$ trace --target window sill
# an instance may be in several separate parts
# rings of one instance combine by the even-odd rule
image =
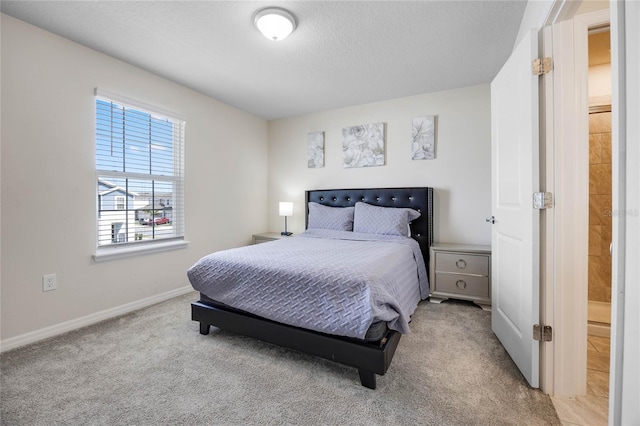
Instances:
[[[108,248],[99,248],[93,256],[95,262],[100,262],[146,254],[166,251],[186,248],[190,241],[179,240],[181,241],[174,241],[139,245],[139,246]]]

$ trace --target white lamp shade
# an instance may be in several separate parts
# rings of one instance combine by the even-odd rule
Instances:
[[[271,40],[278,41],[283,39],[292,33],[296,26],[296,22],[295,18],[291,13],[284,9],[276,8],[269,8],[259,11],[254,18],[254,24],[265,37]]]
[[[279,202],[279,216],[292,216],[293,212],[293,203],[291,202]]]

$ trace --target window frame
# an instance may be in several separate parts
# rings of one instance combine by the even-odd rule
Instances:
[[[126,210],[127,205],[126,200],[126,196],[114,196],[114,202],[115,210]]]
[[[92,258],[97,262],[148,253],[184,248],[190,243],[185,239],[184,206],[184,157],[186,126],[186,119],[182,116],[173,112],[116,94],[95,88],[94,96],[94,111],[93,115],[94,123],[94,163],[96,191],[94,197],[96,204],[95,211],[96,237],[95,244],[96,250]],[[172,149],[173,173],[169,176],[148,173],[126,172],[98,169],[98,100],[114,103],[124,107],[150,114],[152,117],[166,119],[172,122]],[[154,233],[152,240],[138,240],[135,232],[136,238],[130,238],[125,242],[101,243],[100,236],[101,222],[106,219],[101,208],[100,180],[105,180],[105,178],[139,180],[154,182],[160,182],[172,185],[172,236],[157,238]],[[134,202],[126,195],[118,197],[124,198],[125,209],[117,210],[117,196],[114,196],[114,211],[124,211],[129,215],[137,216],[134,209],[129,204]],[[135,226],[135,217],[134,219],[129,226]]]

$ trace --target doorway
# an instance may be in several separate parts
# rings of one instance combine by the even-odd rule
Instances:
[[[587,376],[587,393],[608,399],[611,310],[611,264],[610,245],[612,241],[612,197],[611,92],[611,63],[609,26],[589,29],[588,40],[589,134],[589,218],[588,297]]]
[[[603,396],[597,396],[587,386],[587,378],[596,348],[601,346],[588,341],[589,248],[596,240],[600,241],[600,254],[609,254],[609,242],[602,243],[602,238],[593,238],[595,232],[602,231],[602,227],[590,232],[590,217],[595,207],[590,199],[590,182],[597,183],[589,176],[602,166],[590,167],[590,159],[589,132],[589,103],[611,104],[611,87],[607,84],[606,103],[599,93],[589,87],[588,35],[591,29],[607,27],[610,21],[609,8],[577,15],[570,13],[574,18],[554,23],[552,27],[552,40],[554,68],[552,97],[546,97],[550,118],[546,142],[547,153],[545,174],[547,185],[559,201],[546,215],[551,230],[545,237],[547,266],[545,272],[545,289],[551,297],[546,298],[546,318],[553,318],[555,340],[545,350],[545,389],[554,396],[553,401],[567,406],[570,414],[583,407],[585,414],[585,422],[571,421],[577,424],[591,424],[596,416],[606,424],[608,408],[607,400],[608,385],[601,386]],[[604,362],[598,374],[608,381],[608,362]],[[604,217],[611,220],[612,211],[610,207],[596,210]],[[591,136],[600,142],[603,135]],[[609,64],[608,66],[608,79],[612,78]],[[599,356],[608,360],[608,355]],[[601,130],[597,133],[609,133]]]
[[[612,204],[611,125],[611,64],[609,44],[600,52],[606,59],[593,59],[598,38],[609,40],[609,9],[576,16],[570,21],[554,25],[554,57],[558,65],[556,78],[562,81],[553,88],[567,101],[554,117],[566,149],[556,152],[554,172],[562,174],[563,182],[556,181],[555,189],[559,196],[575,202],[563,210],[557,205],[556,215],[564,221],[556,229],[556,237],[561,236],[555,252],[568,257],[554,266],[563,273],[557,281],[564,285],[555,288],[557,312],[554,319],[559,322],[558,333],[564,337],[555,342],[553,402],[561,420],[582,425],[607,424],[610,374],[610,342],[609,337],[611,289],[611,259],[609,252],[613,214]],[[564,245],[564,241],[575,241],[573,245]],[[575,308],[572,312],[567,312],[569,307]],[[565,176],[574,177],[570,181]]]
[[[609,411],[611,424],[635,424],[640,416],[640,407],[637,402],[640,386],[634,378],[638,372],[640,324],[640,310],[626,308],[640,305],[640,290],[634,283],[640,282],[640,264],[637,260],[639,251],[637,240],[631,237],[638,234],[640,180],[637,166],[640,162],[640,151],[636,142],[640,137],[640,123],[639,80],[632,78],[640,73],[640,66],[636,53],[640,47],[640,2],[606,2],[602,9],[577,16],[574,6],[577,2],[557,1],[551,18],[545,21],[553,25],[554,72],[552,98],[545,98],[545,110],[552,119],[551,129],[544,132],[554,136],[544,142],[551,152],[545,177],[551,177],[551,186],[563,203],[555,204],[550,216],[554,226],[553,241],[545,240],[545,261],[551,260],[550,264],[545,263],[545,296],[545,316],[553,322],[555,339],[546,345],[543,376],[549,393],[569,400],[581,398],[585,393],[587,314],[587,276],[588,259],[575,263],[573,253],[582,252],[588,245],[585,236],[588,232],[588,187],[583,191],[581,186],[575,186],[576,175],[584,186],[589,177],[573,173],[567,177],[563,172],[567,169],[571,171],[584,166],[588,171],[588,132],[587,99],[580,98],[587,76],[587,29],[611,23],[612,78],[614,91],[612,99],[613,145],[613,223],[610,384]],[[585,197],[587,207],[567,212],[565,206]],[[569,214],[578,215],[579,224],[574,225]],[[587,226],[582,226],[582,211],[586,217]],[[574,252],[566,249],[570,244]],[[562,150],[566,145],[571,150]]]

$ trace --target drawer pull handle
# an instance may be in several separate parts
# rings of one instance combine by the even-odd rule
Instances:
[[[466,261],[462,259],[460,259],[455,262],[456,266],[460,269],[465,269],[467,265]]]
[[[464,280],[457,280],[456,283],[456,287],[457,287],[462,290],[466,288],[467,284]]]

